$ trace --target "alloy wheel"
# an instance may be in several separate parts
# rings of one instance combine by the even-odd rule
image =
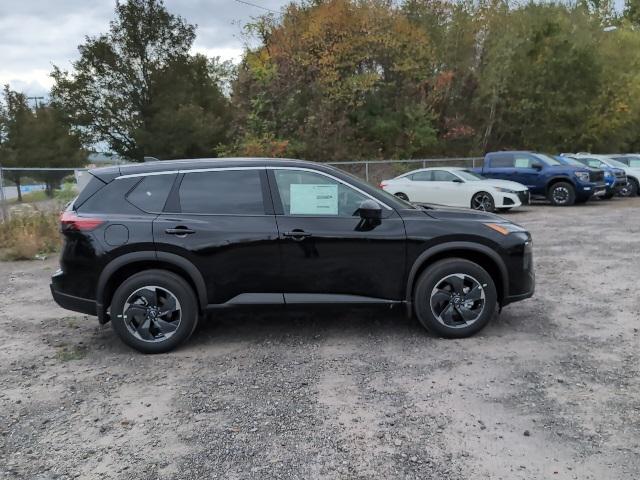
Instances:
[[[552,196],[555,203],[559,204],[563,204],[567,203],[570,197],[570,193],[567,187],[561,186],[555,188],[552,193]]]
[[[472,202],[472,209],[484,211],[491,211],[493,207],[493,202],[489,194],[483,193],[477,195],[473,197]]]
[[[479,319],[485,308],[485,292],[482,284],[470,275],[457,273],[448,275],[437,282],[431,293],[430,304],[433,315],[442,325],[452,328],[460,328],[467,327]]]
[[[157,342],[164,341],[171,337],[179,327],[182,316],[181,307],[177,297],[167,289],[157,286],[144,286],[133,292],[128,298],[124,305],[123,312],[124,323],[131,334],[138,339],[147,342]]]

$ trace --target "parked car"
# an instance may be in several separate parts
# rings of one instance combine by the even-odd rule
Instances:
[[[573,165],[581,167],[586,166],[595,171],[602,171],[604,174],[604,179],[606,186],[606,192],[604,196],[601,197],[604,199],[611,199],[615,194],[620,192],[625,187],[627,183],[626,175],[623,170],[610,167],[604,164],[600,167],[592,167],[587,164],[577,159],[567,155],[559,155],[554,157],[562,163],[568,165]]]
[[[488,179],[466,169],[458,168],[425,168],[412,171],[389,180],[384,180],[379,184],[382,189],[405,200],[418,203],[469,208],[491,212],[498,210],[503,211],[529,203],[529,193],[527,187],[515,182],[504,180]]]
[[[594,195],[599,196],[606,194],[606,186],[603,172],[594,172],[587,168],[564,164],[552,157],[542,153],[525,151],[487,152],[482,167],[472,170],[485,177],[515,181],[524,185],[528,188],[532,196],[547,198],[553,205],[564,206],[585,202]]]
[[[189,338],[204,312],[239,306],[321,304],[346,307],[356,304],[393,306],[402,305],[428,329],[445,337],[467,337],[485,326],[497,308],[534,295],[531,235],[521,227],[490,213],[451,209],[428,209],[417,207],[330,166],[302,161],[274,159],[208,159],[155,162],[90,170],[91,180],[60,218],[64,240],[59,269],[52,277],[51,290],[55,301],[64,308],[96,316],[101,324],[110,321],[123,342],[140,351],[154,353],[167,351]]]
[[[627,163],[622,162],[606,155],[593,154],[587,153],[578,153],[572,156],[590,166],[601,165],[606,165],[613,168],[622,169],[625,173],[627,180],[627,185],[620,190],[621,196],[637,196],[640,192],[640,168],[630,161]]]

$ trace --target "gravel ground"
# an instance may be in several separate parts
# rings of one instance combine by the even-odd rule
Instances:
[[[397,310],[229,312],[202,324],[187,345],[167,355],[143,356],[120,344],[109,325],[100,327],[95,319],[58,309],[49,296],[48,279],[58,261],[0,263],[0,478],[237,479],[295,478],[358,479],[380,478],[451,479],[485,478],[500,479],[637,479],[640,475],[640,314],[640,298],[637,289],[640,267],[639,199],[617,199],[564,209],[540,205],[509,214],[509,218],[529,228],[533,234],[537,279],[536,297],[505,308],[480,335],[464,340],[446,340],[433,337]]]

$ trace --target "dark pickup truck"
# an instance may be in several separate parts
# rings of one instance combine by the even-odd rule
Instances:
[[[485,177],[499,179],[515,181],[528,187],[532,196],[547,198],[553,205],[564,206],[585,202],[593,196],[601,196],[606,194],[606,184],[602,170],[563,164],[556,159],[543,153],[524,151],[487,152],[482,167],[473,169],[473,171]]]

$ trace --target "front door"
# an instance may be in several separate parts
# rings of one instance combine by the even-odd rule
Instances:
[[[279,233],[283,270],[281,282],[287,303],[298,303],[332,301],[367,301],[371,299],[401,300],[404,296],[405,260],[405,233],[404,222],[392,208],[382,205],[382,220],[377,224],[363,221],[357,212],[361,202],[371,198],[367,194],[337,178],[325,173],[302,168],[284,168],[268,170]]]

